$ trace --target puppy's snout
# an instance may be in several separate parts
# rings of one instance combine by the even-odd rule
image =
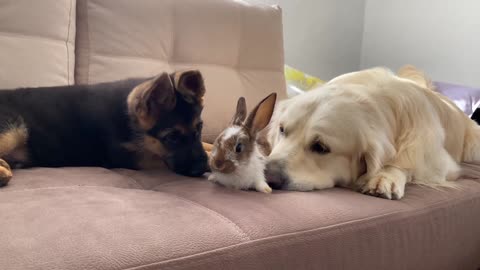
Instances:
[[[267,182],[272,188],[277,189],[281,189],[288,184],[288,175],[287,175],[285,170],[285,166],[283,162],[278,160],[272,160],[268,162],[267,163],[265,169],[265,176],[267,180]]]

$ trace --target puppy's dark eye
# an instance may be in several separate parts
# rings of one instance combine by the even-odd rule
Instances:
[[[163,139],[166,143],[171,144],[176,144],[178,142],[179,138],[178,134],[176,133],[178,132],[171,132],[169,133],[163,137]]]
[[[311,145],[311,151],[320,154],[326,154],[330,152],[329,148],[321,143],[317,142]]]
[[[285,131],[283,126],[280,126],[279,129],[280,133],[283,134],[284,134],[284,130]]]
[[[238,143],[235,147],[235,152],[238,153],[242,152],[244,147],[242,143]]]
[[[203,127],[203,122],[199,122],[196,127],[197,132],[198,131],[201,131]]]

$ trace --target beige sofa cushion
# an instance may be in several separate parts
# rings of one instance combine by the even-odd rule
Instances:
[[[123,79],[127,77],[147,77],[161,72],[190,68],[199,68],[205,76],[207,91],[205,101],[204,120],[204,141],[212,141],[230,120],[238,97],[245,96],[251,108],[254,104],[269,93],[275,91],[279,93],[282,99],[285,95],[285,86],[283,72],[283,48],[281,10],[276,7],[252,5],[242,1],[218,0],[198,1],[194,0],[159,1],[143,0],[78,0],[77,10],[76,71],[76,82],[84,84]]]
[[[44,0],[40,1],[22,0],[1,0],[0,6],[0,89],[5,89],[30,86],[46,86],[74,84],[74,71],[75,11],[76,6],[75,0]]]
[[[343,188],[336,188],[312,192],[275,191],[271,194],[226,189],[204,179],[189,178],[162,171],[107,170],[100,168],[39,168],[14,171],[14,177],[8,186],[0,189],[0,270],[46,269],[79,270],[91,269],[110,270],[208,270],[227,269],[231,270],[298,269],[420,269],[424,270],[479,269],[480,259],[480,165],[465,164],[471,175],[458,180],[458,189],[437,190],[409,184],[405,197],[397,202],[365,195]]]

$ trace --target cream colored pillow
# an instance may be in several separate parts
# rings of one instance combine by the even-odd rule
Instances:
[[[76,0],[43,0],[39,1],[27,0],[0,0],[0,89],[23,87],[65,85],[74,83],[74,74],[75,56],[74,52],[75,32],[75,18]]]

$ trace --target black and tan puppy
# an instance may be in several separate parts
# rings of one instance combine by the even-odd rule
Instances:
[[[201,143],[202,119],[201,121],[202,102],[205,89],[202,76],[198,70],[170,74],[164,73],[151,79],[134,79],[94,85],[88,85],[33,88],[26,88],[14,90],[0,90],[0,186],[6,185],[12,176],[11,168],[39,166],[50,167],[73,166],[100,166],[108,168],[126,168],[139,169],[160,167],[164,164],[177,173],[192,176],[201,176],[207,169],[207,157]]]

